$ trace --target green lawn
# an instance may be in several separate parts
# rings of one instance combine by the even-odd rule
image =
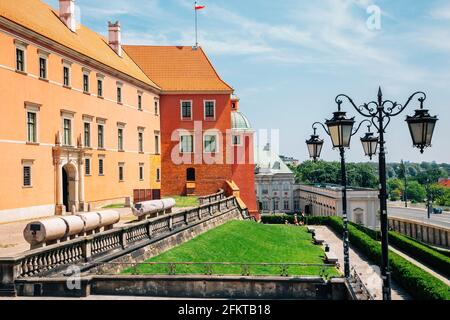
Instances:
[[[245,221],[232,221],[205,233],[146,262],[224,262],[247,263],[296,263],[323,264],[324,251],[321,246],[312,245],[311,234],[308,234],[305,227],[278,225],[266,225]],[[328,276],[339,275],[337,269],[330,267],[325,268],[318,266],[289,266],[288,275],[321,275]],[[127,269],[122,273],[129,274],[135,273],[144,274],[168,274],[168,265],[139,265],[136,267]],[[249,266],[251,275],[281,275],[281,266]],[[242,265],[213,265],[213,274],[242,274]],[[176,265],[176,273],[200,274],[205,273],[205,265]]]
[[[110,205],[108,205],[101,208],[105,209],[112,209],[125,208],[125,204],[112,204]]]
[[[164,198],[173,198],[176,202],[175,208],[176,207],[182,207],[180,208],[189,207],[195,207],[199,206],[199,201],[197,197],[193,196],[168,196]]]

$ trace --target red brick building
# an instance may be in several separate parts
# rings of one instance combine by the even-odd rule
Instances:
[[[219,189],[228,187],[227,181],[238,185],[240,196],[252,214],[257,212],[254,178],[253,147],[253,132],[247,119],[238,110],[238,99],[232,97],[234,89],[222,80],[201,48],[166,46],[125,46],[124,49],[141,68],[162,90],[160,98],[161,134],[161,153],[162,177],[161,191],[163,195],[204,195],[214,193]]]
[[[450,179],[442,178],[443,179],[439,179],[439,185],[450,188]]]

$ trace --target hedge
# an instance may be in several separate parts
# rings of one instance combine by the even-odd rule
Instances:
[[[439,252],[408,237],[400,234],[396,232],[389,232],[389,243],[405,253],[419,261],[432,267],[446,276],[450,278],[450,257],[448,257]]]
[[[421,262],[434,268],[439,272],[450,278],[450,258],[444,253],[430,246],[417,241],[414,239],[401,234],[397,232],[391,231],[389,234],[389,244],[392,245],[413,258]],[[381,240],[381,236],[380,231],[371,229],[354,223],[349,223],[354,227],[370,236],[373,240]]]
[[[389,256],[389,260],[392,277],[397,282],[415,299],[427,300],[431,299],[440,300],[450,300],[450,287],[443,282],[417,266],[390,250]],[[349,231],[349,240],[352,246],[358,249],[371,261],[379,265],[381,264],[381,247],[379,242],[375,240],[363,230],[367,228],[350,223],[348,227]],[[308,224],[325,224],[332,228],[336,233],[341,234],[343,230],[343,226],[342,219],[338,217],[309,217]],[[263,222],[268,223],[284,223],[285,219],[289,221],[288,216],[263,216]],[[370,233],[375,237],[377,233]]]

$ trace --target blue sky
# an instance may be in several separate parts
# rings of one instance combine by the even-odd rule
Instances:
[[[403,104],[411,93],[421,89],[428,94],[427,107],[440,118],[435,134],[433,147],[422,155],[412,147],[405,119],[406,114],[413,114],[414,105],[410,106],[405,113],[393,120],[387,131],[388,162],[400,160],[450,162],[450,111],[450,2],[445,0],[324,0],[318,1],[286,0],[280,1],[244,0],[204,0],[199,2],[207,7],[199,13],[199,42],[208,54],[224,80],[233,86],[241,100],[241,110],[247,115],[255,129],[279,129],[281,153],[305,160],[308,156],[304,141],[311,133],[311,123],[329,118],[336,107],[334,99],[338,93],[347,93],[360,103],[374,100],[380,84],[386,97]],[[129,44],[194,45],[194,23],[193,0],[76,0],[81,12],[81,23],[106,36],[107,21],[121,20],[123,42]],[[380,30],[370,30],[366,24],[368,18],[367,7],[374,4],[382,10]],[[365,161],[359,141],[354,140],[348,156],[348,161]],[[331,149],[329,140],[326,136],[323,157],[327,160],[338,160],[338,152]],[[57,9],[58,0],[46,0],[51,5]],[[352,116],[357,113],[344,105]]]

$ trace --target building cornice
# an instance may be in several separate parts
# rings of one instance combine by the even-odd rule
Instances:
[[[65,58],[78,62],[78,63],[105,73],[141,88],[145,90],[150,91],[156,94],[161,94],[161,89],[153,86],[111,67],[78,52],[29,29],[22,26],[10,20],[0,16],[0,27],[14,36],[22,37],[26,41],[34,43],[38,47],[40,46]]]

